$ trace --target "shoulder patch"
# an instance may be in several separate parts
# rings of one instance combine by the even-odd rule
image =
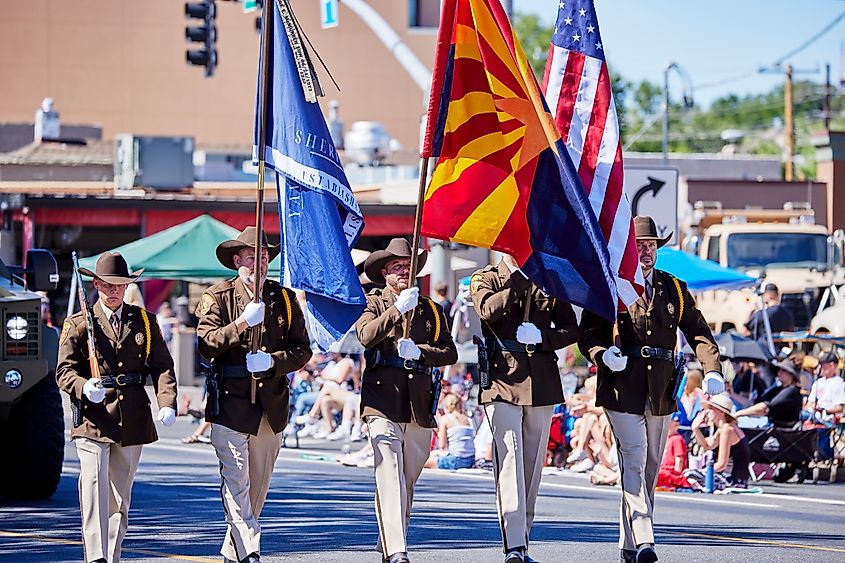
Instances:
[[[196,310],[197,317],[201,317],[208,313],[211,307],[214,303],[214,298],[208,293],[203,293],[199,304]]]
[[[480,273],[476,273],[471,277],[470,290],[471,293],[475,293],[480,285],[483,281],[483,275]]]
[[[73,325],[69,319],[64,321],[59,341],[60,346],[64,344],[69,335]]]

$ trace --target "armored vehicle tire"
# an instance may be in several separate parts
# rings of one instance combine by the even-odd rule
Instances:
[[[0,436],[5,452],[0,468],[0,496],[10,499],[46,499],[54,493],[60,481],[65,446],[64,419],[61,397],[54,376],[50,373],[23,396],[20,402],[13,407],[9,421],[0,424]]]

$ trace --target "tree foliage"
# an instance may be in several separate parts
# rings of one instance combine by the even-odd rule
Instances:
[[[741,95],[729,93],[717,99],[706,108],[699,105],[687,109],[681,101],[676,87],[671,90],[670,104],[669,147],[671,152],[695,152],[712,153],[726,150],[742,154],[785,155],[784,106],[784,91],[781,85],[766,93]],[[662,150],[663,87],[647,80],[632,84],[613,71],[611,66],[611,78],[623,142],[627,151],[658,152]],[[797,81],[793,86],[797,178],[813,178],[815,174],[815,150],[810,140],[812,133],[823,129],[822,105],[824,94],[822,85],[808,81]],[[514,28],[538,80],[542,80],[554,26],[544,25],[536,15],[515,14]],[[837,91],[831,98],[832,129],[845,129],[845,97]]]

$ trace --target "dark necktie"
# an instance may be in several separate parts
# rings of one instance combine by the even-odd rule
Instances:
[[[111,323],[115,336],[120,336],[120,319],[118,313],[113,313],[111,316]]]
[[[645,286],[645,302],[647,305],[651,303],[653,291],[651,282],[647,280],[646,279]]]

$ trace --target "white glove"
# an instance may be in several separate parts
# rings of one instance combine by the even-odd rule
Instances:
[[[174,409],[170,407],[160,407],[158,414],[157,419],[166,427],[173,425],[176,419],[176,413]]]
[[[621,354],[621,350],[616,346],[612,346],[606,350],[602,356],[602,361],[611,371],[616,372],[626,369],[628,357]]]
[[[249,327],[253,327],[261,323],[264,318],[265,306],[263,302],[256,302],[252,301],[246,305],[241,316],[247,323]]]
[[[411,339],[403,338],[398,341],[398,355],[404,359],[417,360],[421,357],[421,350]]]
[[[517,341],[523,344],[538,344],[542,343],[542,336],[539,328],[531,322],[524,322],[517,328],[516,337]]]
[[[716,395],[725,391],[724,379],[721,374],[715,371],[708,371],[703,380],[702,386],[705,392],[710,395]]]
[[[258,351],[254,353],[247,353],[246,358],[246,362],[247,370],[251,373],[263,372],[268,370],[274,365],[274,360],[271,355],[263,351]]]
[[[104,401],[106,391],[101,385],[100,378],[90,378],[85,382],[82,390],[85,397],[92,403],[100,403]]]
[[[413,287],[402,290],[396,299],[395,306],[402,315],[412,310],[417,306],[419,298],[419,287]]]

